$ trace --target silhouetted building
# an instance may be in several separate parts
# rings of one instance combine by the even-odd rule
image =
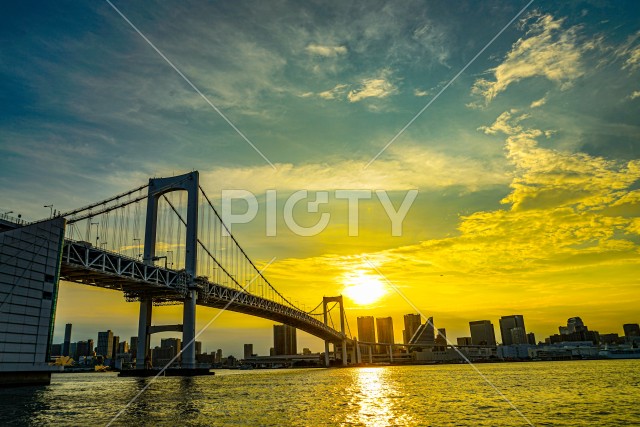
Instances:
[[[573,317],[568,319],[567,324],[567,330],[569,334],[576,332],[579,332],[587,330],[581,318],[579,317]]]
[[[253,354],[253,344],[244,344],[244,358],[245,360],[251,358]]]
[[[383,318],[376,318],[376,326],[377,332],[378,342],[392,344],[395,342],[394,337],[393,322],[391,317],[387,317]]]
[[[594,345],[598,345],[600,341],[600,337],[598,331],[589,331],[580,317],[573,317],[568,319],[566,327],[560,326],[559,328],[560,334],[552,335],[544,341],[549,344],[554,344],[564,342],[580,342],[591,341]]]
[[[612,345],[620,343],[622,341],[617,333],[611,333],[607,334],[600,334],[600,344],[605,345]]]
[[[273,325],[274,337],[274,343],[275,355],[293,355],[297,354],[297,345],[296,328],[286,325]]]
[[[405,328],[403,331],[403,343],[408,344],[415,333],[421,325],[421,318],[420,314],[405,314],[404,317],[404,324]]]
[[[118,348],[118,354],[125,354],[129,353],[129,345],[127,341],[123,341],[119,343]]]
[[[410,339],[409,344],[411,344],[412,348],[427,348],[435,346],[435,334],[433,321],[433,317],[429,317],[426,322],[419,327]]]
[[[435,338],[435,345],[440,346],[447,346],[446,329],[444,328],[438,328],[438,333]]]
[[[74,357],[77,361],[80,357],[84,357],[91,356],[93,352],[93,342],[91,339],[91,343],[90,345],[88,341],[78,341],[76,345],[76,352],[74,356]]]
[[[460,346],[470,346],[472,345],[472,341],[471,337],[458,337],[457,340],[457,345]]]
[[[106,330],[108,331],[98,333],[97,353],[105,358],[111,358],[113,354],[113,332],[110,330]]]
[[[198,341],[195,341],[195,354],[197,355],[201,354],[202,350],[202,342]]]
[[[138,336],[132,336],[130,340],[130,352],[132,356],[133,359],[135,359],[137,355]]]
[[[217,349],[215,356],[215,363],[222,363],[222,349]]]
[[[118,352],[119,342],[119,336],[115,336],[114,334],[113,338],[112,353],[109,357],[113,359],[116,359],[116,356]]]
[[[527,334],[527,343],[531,345],[536,345],[537,343],[536,344],[535,334],[532,332],[531,332]]]
[[[522,344],[526,344],[526,331],[523,316],[521,315],[502,316],[499,321],[502,343],[503,345]],[[520,328],[514,335],[511,331],[516,328]],[[514,342],[514,336],[518,340]]]
[[[482,320],[476,321],[469,322],[470,327],[470,331],[473,345],[478,345],[495,346],[496,344],[495,333],[493,324],[488,320]]]
[[[69,323],[65,325],[65,331],[63,344],[62,353],[63,356],[73,356],[73,354],[71,354],[70,347],[71,337],[72,325],[73,324]]]
[[[640,337],[640,326],[637,322],[632,324],[624,324],[623,327],[625,338],[629,341],[631,337]]]
[[[357,318],[358,338],[360,342],[376,342],[375,333],[375,324],[373,316],[362,316]]]
[[[51,357],[53,357],[62,356],[62,352],[63,344],[52,344],[51,349],[51,353],[50,351]]]

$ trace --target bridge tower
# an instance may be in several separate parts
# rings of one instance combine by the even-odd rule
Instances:
[[[324,324],[328,326],[328,314],[327,307],[328,303],[332,302],[336,302],[339,304],[340,316],[340,331],[342,335],[342,341],[341,345],[342,353],[342,362],[343,366],[347,366],[347,342],[345,330],[345,315],[343,301],[343,297],[341,294],[340,296],[330,297],[323,297],[323,304]],[[325,366],[329,368],[329,341],[325,341]]]
[[[196,275],[197,253],[198,198],[199,192],[199,173],[195,171],[179,176],[149,180],[144,249],[144,260],[146,264],[152,265],[156,254],[156,240],[158,209],[159,198],[166,193],[174,191],[184,191],[188,192],[187,209],[185,253],[185,268],[188,278],[187,286],[188,290],[184,300],[183,313],[182,368],[195,368],[195,324],[197,289],[194,285],[194,279]],[[142,297],[140,304],[136,368],[141,369],[145,368],[146,359],[149,355],[151,326],[152,304],[152,297]]]

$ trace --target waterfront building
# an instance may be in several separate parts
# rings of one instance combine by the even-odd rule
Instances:
[[[526,337],[526,330],[523,315],[510,315],[501,317],[499,321],[502,343],[503,345],[520,344],[524,344],[527,342]],[[516,328],[520,329],[513,335],[512,330]],[[518,341],[514,341],[514,336]]]
[[[472,341],[471,337],[458,337],[457,340],[457,345],[460,346],[468,346],[472,345]]]
[[[69,323],[65,325],[65,331],[63,344],[62,353],[63,356],[71,356],[73,355],[70,350],[71,334],[72,329],[72,325],[73,324]]]
[[[405,314],[404,317],[404,325],[405,327],[403,331],[403,343],[408,344],[415,333],[421,325],[421,318],[420,314]]]
[[[632,324],[624,324],[623,327],[624,334],[627,341],[627,342],[636,341],[640,341],[640,326],[637,322]]]
[[[252,357],[253,353],[253,344],[244,344],[244,355],[243,359],[246,360]]]
[[[274,341],[274,349],[275,355],[292,355],[297,354],[297,343],[296,328],[288,325],[273,325]]]
[[[411,338],[409,344],[413,347],[421,348],[426,347],[431,347],[435,345],[435,334],[433,321],[433,317],[429,317],[425,323],[421,325]]]
[[[438,328],[438,333],[436,336],[434,341],[435,345],[440,346],[447,346],[446,329],[444,328]]]
[[[376,342],[375,327],[375,322],[373,316],[362,316],[357,318],[358,338],[360,342]]]
[[[469,322],[472,341],[472,345],[476,345],[495,346],[496,344],[495,333],[493,324],[488,320],[480,320],[478,321],[473,321]]]
[[[97,351],[98,355],[102,355],[104,359],[112,357],[113,352],[113,333],[110,329],[106,331],[98,333]]]

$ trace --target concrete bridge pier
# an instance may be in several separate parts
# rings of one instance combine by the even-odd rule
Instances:
[[[138,339],[136,359],[136,369],[145,369],[147,364],[146,362],[148,357],[150,363],[150,335],[149,330],[151,326],[152,310],[152,298],[145,298],[140,301],[139,323],[138,328]]]

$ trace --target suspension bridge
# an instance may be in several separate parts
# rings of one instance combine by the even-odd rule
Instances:
[[[52,216],[64,222],[64,233],[59,274],[61,280],[121,291],[127,301],[139,303],[138,340],[136,369],[144,369],[149,352],[151,333],[179,330],[183,334],[182,369],[195,369],[196,305],[238,312],[287,324],[324,340],[325,344],[325,364],[329,365],[329,343],[341,349],[343,365],[347,363],[347,346],[352,348],[352,361],[360,362],[360,346],[350,333],[341,296],[325,297],[313,310],[305,311],[279,292],[247,254],[226,224],[199,183],[199,173],[195,172],[167,178],[153,178],[146,184],[96,203]],[[178,325],[151,325],[153,306],[183,305],[183,323]],[[339,321],[334,326],[331,311],[339,306]]]

